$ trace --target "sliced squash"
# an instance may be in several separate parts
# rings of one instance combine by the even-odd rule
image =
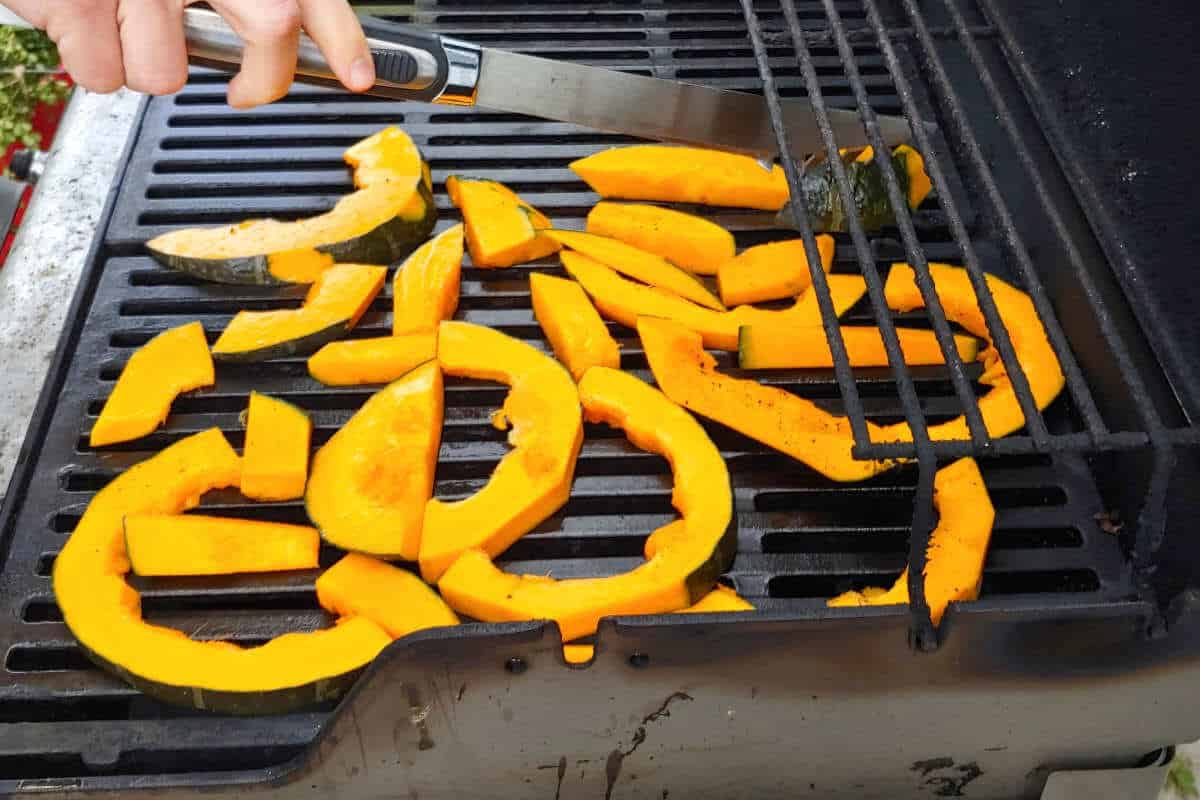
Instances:
[[[700,415],[716,421],[799,460],[832,480],[857,482],[889,469],[896,462],[855,460],[851,454],[853,439],[847,418],[833,416],[809,401],[782,389],[720,374],[713,357],[704,350],[701,336],[674,321],[644,317],[638,320],[638,330],[649,365],[660,388],[669,398]],[[873,440],[880,441],[881,427],[867,422]]]
[[[569,167],[604,198],[691,203],[719,206],[742,207],[778,211],[788,199],[788,187],[783,171],[777,164],[768,169],[751,157],[707,149],[649,144],[608,149],[573,162]]]
[[[459,224],[448,229],[420,247],[397,269],[393,282],[393,335],[433,331],[441,321],[453,318],[458,305],[464,245],[463,225]]]
[[[746,369],[831,368],[833,361],[825,331],[821,326],[771,325],[756,325],[742,326],[739,336],[739,367]],[[851,366],[859,367],[889,366],[879,328],[841,326],[841,332]],[[946,363],[933,331],[897,327],[896,331],[906,365],[937,365]],[[978,338],[955,334],[954,339],[959,356],[966,364],[974,361],[978,354]]]
[[[680,535],[673,537],[644,564],[630,572],[607,578],[558,580],[538,575],[514,575],[499,570],[484,551],[475,549],[462,553],[437,584],[445,600],[462,614],[490,622],[548,619],[557,622],[564,642],[594,633],[602,616],[665,613],[685,608],[706,596],[731,563],[736,549],[736,527],[729,476],[722,456],[697,421],[655,389],[627,373],[598,366],[588,371],[580,382],[580,394],[589,421],[606,423],[624,429],[631,442],[639,447],[663,455],[671,464],[675,482],[672,501],[683,517]]]
[[[400,638],[413,632],[434,627],[458,625],[459,619],[438,594],[413,573],[361,554],[349,553],[321,575],[314,584],[321,607],[336,615],[367,618],[379,625],[393,638]]]
[[[807,290],[811,284],[811,276],[803,241],[798,239],[767,243],[749,248],[718,267],[717,282],[722,301],[728,305],[742,305],[796,296]],[[823,272],[828,273],[832,265],[835,245],[833,237],[823,235],[816,237]]]
[[[531,346],[492,329],[461,322],[443,322],[439,329],[438,360],[448,374],[509,384],[511,388],[493,424],[510,428],[509,441],[513,449],[503,457],[485,486],[474,495],[459,501],[430,500],[426,509],[420,552],[421,574],[428,582],[435,582],[463,552],[476,548],[494,557],[566,503],[583,434],[579,396],[570,374],[557,362]]]
[[[701,334],[706,346],[723,350],[737,350],[738,329],[745,324],[797,324],[821,325],[821,317],[812,292],[805,292],[790,309],[768,310],[743,305],[723,313],[703,308],[664,291],[625,279],[610,268],[578,253],[566,251],[559,255],[567,271],[592,298],[602,315],[631,328],[636,327],[638,318],[644,316],[672,319]],[[859,301],[865,292],[865,282],[860,275],[830,275],[828,280],[836,311],[840,315]]]
[[[180,631],[143,622],[139,595],[124,579],[130,567],[124,542],[123,519],[144,514],[174,514],[195,506],[203,492],[238,485],[241,461],[218,429],[213,428],[186,438],[122,473],[96,495],[55,561],[53,575],[54,594],[67,626],[90,658],[146,693],[168,702],[225,713],[272,713],[286,711],[340,696],[359,673],[391,640],[385,631],[368,619],[355,616],[330,629],[282,635],[259,647],[243,648],[231,643],[194,641]]]
[[[591,258],[623,274],[643,283],[674,293],[682,298],[711,309],[724,311],[725,307],[697,278],[672,264],[661,257],[615,239],[588,233],[568,231],[549,230],[545,234],[568,248]]]
[[[307,355],[352,329],[383,286],[387,271],[385,267],[350,264],[338,264],[323,272],[311,286],[302,307],[298,309],[268,311],[240,311],[227,326],[213,347],[213,356],[219,361],[252,362],[292,355]]]
[[[392,558],[415,560],[419,552],[425,506],[431,495],[440,442],[444,403],[442,374],[436,362],[429,361],[373,395],[315,455],[305,499],[307,514],[326,540],[343,549]]]
[[[474,266],[483,268],[506,267],[536,260],[558,251],[559,244],[541,232],[551,227],[550,220],[501,183],[488,180],[451,176],[447,179],[446,188],[452,203],[462,211],[466,232],[467,244]]]
[[[752,611],[755,607],[739,595],[731,588],[718,584],[712,591],[699,601],[689,607],[682,609],[677,613],[706,613]]]
[[[219,227],[177,230],[157,237],[146,244],[149,251],[162,265],[217,282],[243,284],[309,283],[334,262],[390,264],[406,256],[428,237],[436,221],[436,207],[430,190],[422,180],[423,165],[419,151],[408,136],[398,128],[388,128],[352,146],[344,156],[355,169],[356,192],[344,197],[327,213],[292,223],[262,218]]]
[[[306,413],[296,405],[252,391],[246,418],[246,433],[241,484],[241,492],[248,497],[264,501],[282,501],[303,497],[307,476],[312,423]]]
[[[587,216],[587,232],[621,240],[642,250],[656,254],[676,265],[695,274],[715,275],[719,265],[735,255],[735,241],[732,233],[706,219],[668,208],[643,204],[622,204],[602,201],[594,206]]]
[[[575,644],[563,644],[563,655],[566,663],[574,665],[585,664],[593,659],[595,647],[591,644]]]
[[[204,330],[199,321],[161,332],[134,352],[123,369],[90,434],[90,446],[97,447],[137,439],[152,432],[166,420],[172,402],[179,393],[215,384],[215,373]]]
[[[125,543],[133,572],[143,576],[187,576],[286,571],[317,568],[320,542],[318,532],[311,527],[253,520],[195,515],[150,515],[128,515],[124,520]]]
[[[590,366],[620,367],[620,348],[582,288],[575,282],[542,273],[532,273],[529,278],[534,313],[557,357],[567,368],[577,382]]]
[[[934,505],[939,515],[939,521],[931,535],[924,572],[925,595],[933,623],[938,626],[950,602],[977,600],[995,515],[982,475],[974,459],[964,458],[939,470],[935,477]],[[873,587],[847,592],[828,601],[828,606],[873,606],[909,603],[907,568],[890,588]]]
[[[325,345],[308,359],[308,371],[312,377],[324,384],[334,386],[387,383],[400,378],[416,367],[435,358],[437,337],[434,329],[394,336],[332,342]]]

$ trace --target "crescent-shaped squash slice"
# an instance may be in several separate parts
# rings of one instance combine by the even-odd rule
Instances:
[[[859,481],[888,470],[896,462],[856,460],[851,455],[853,440],[848,419],[830,414],[808,400],[776,387],[762,385],[756,381],[731,377],[717,372],[714,358],[704,350],[700,335],[673,321],[646,317],[638,321],[638,330],[649,365],[660,388],[667,396],[684,407],[793,457],[833,480],[842,481]],[[881,427],[867,422],[873,440],[880,441]]]
[[[306,413],[296,405],[252,391],[246,417],[246,431],[241,486],[242,493],[248,497],[264,501],[282,501],[303,497],[307,476],[312,423]]]
[[[312,527],[253,520],[195,515],[151,515],[128,515],[124,521],[125,542],[133,573],[144,576],[185,576],[286,571],[318,568],[319,533]]]
[[[293,355],[308,355],[326,343],[340,337],[353,328],[380,290],[386,277],[386,267],[351,264],[338,264],[323,272],[311,286],[301,308],[269,311],[240,311],[227,326],[213,347],[213,355],[218,361],[253,362]]]
[[[487,268],[507,267],[535,260],[556,252],[561,245],[541,232],[551,227],[550,221],[540,212],[502,184],[495,181],[452,176],[446,180],[446,188],[452,203],[462,211],[466,232],[467,244],[474,267]]]
[[[578,392],[570,373],[556,361],[527,344],[492,329],[461,322],[443,322],[439,329],[438,360],[447,374],[509,384],[510,390],[495,424],[510,427],[509,442],[514,448],[502,458],[486,485],[474,495],[453,503],[434,498],[427,505],[420,550],[421,574],[428,582],[435,582],[462,552],[476,548],[490,555],[497,555],[567,502],[583,432]]]
[[[676,265],[695,274],[715,275],[720,264],[734,257],[736,251],[733,233],[706,219],[672,209],[654,205],[601,202],[594,206],[587,216],[587,232],[621,240],[642,250],[656,254]]]
[[[833,359],[823,327],[811,325],[756,325],[742,326],[739,336],[739,368],[751,369],[832,368]],[[841,332],[851,366],[860,367],[889,366],[879,328],[871,327],[841,326]],[[897,333],[905,363],[911,365],[937,365],[946,363],[933,331],[897,327]],[[977,358],[979,340],[971,336],[955,335],[956,349],[965,364]]]
[[[436,328],[425,331],[394,336],[332,342],[325,345],[308,359],[308,371],[312,377],[324,384],[334,386],[387,383],[400,378],[417,366],[436,358]]]
[[[458,618],[437,593],[413,573],[368,556],[350,553],[324,572],[316,581],[315,587],[320,605],[333,615],[369,618],[394,638],[399,638],[416,631],[434,627],[458,625]]]
[[[803,240],[796,239],[768,243],[751,247],[718,267],[717,282],[722,301],[729,306],[756,303],[800,295],[811,286],[811,277]],[[831,236],[821,235],[816,237],[823,272],[828,273],[832,265],[835,243]]]
[[[703,308],[659,289],[627,280],[608,267],[578,253],[567,251],[559,254],[567,271],[592,298],[602,315],[633,329],[641,316],[671,319],[702,335],[706,347],[732,351],[737,349],[739,328],[744,325],[759,324],[779,324],[820,325],[821,321],[814,292],[804,292],[792,307],[780,310],[767,310],[744,305],[722,313]],[[829,275],[828,281],[836,312],[840,315],[859,301],[865,292],[865,280],[858,275]]]
[[[787,183],[782,169],[777,165],[768,170],[752,157],[698,148],[648,144],[608,149],[573,162],[570,166],[595,192],[606,198],[661,201],[750,208],[778,211],[788,199]]]
[[[342,198],[328,213],[290,223],[266,218],[218,227],[184,229],[161,235],[146,244],[151,254],[163,265],[216,282],[242,284],[309,283],[333,262],[389,264],[403,258],[428,237],[438,215],[432,194],[422,179],[423,166],[420,153],[408,135],[397,128],[388,128],[352,146],[344,157],[356,169],[354,178],[359,190]]]
[[[995,515],[983,478],[974,459],[964,458],[937,471],[934,484],[934,504],[940,519],[931,535],[924,572],[925,595],[933,623],[938,626],[950,602],[977,600]],[[909,603],[907,568],[889,590],[872,586],[859,591],[850,591],[828,601],[828,606],[872,606]]]
[[[433,331],[441,321],[452,319],[458,306],[464,245],[463,225],[459,224],[448,229],[420,247],[398,269],[393,280],[393,335]]]
[[[532,273],[529,278],[534,313],[557,357],[568,369],[577,382],[591,366],[620,367],[620,348],[609,332],[599,314],[580,286],[575,282],[542,273]]]
[[[660,256],[642,250],[618,240],[589,233],[569,231],[549,230],[545,234],[564,246],[610,267],[618,272],[648,285],[657,287],[704,307],[724,312],[725,307],[695,276],[675,266]]]
[[[672,524],[677,530],[646,563],[627,573],[605,578],[556,580],[545,576],[505,574],[481,549],[463,553],[437,584],[445,600],[462,614],[490,622],[548,619],[557,622],[564,642],[594,633],[602,616],[665,613],[685,608],[705,597],[732,562],[736,549],[736,526],[729,475],[721,455],[697,421],[655,389],[627,373],[597,366],[584,375],[579,390],[588,420],[622,428],[635,446],[663,455],[671,464],[675,484],[671,500],[683,517]]]
[[[349,687],[357,675],[391,640],[384,630],[366,618],[354,617],[326,630],[282,635],[259,647],[243,648],[231,643],[194,641],[178,630],[148,624],[141,619],[140,596],[124,579],[130,567],[124,542],[123,519],[144,514],[176,514],[196,505],[203,492],[238,485],[241,461],[218,429],[213,428],[184,439],[122,473],[97,493],[58,557],[53,570],[53,589],[65,622],[90,658],[146,693],[167,702],[225,713],[279,713],[337,697]]]
[[[199,321],[161,332],[134,352],[123,369],[90,434],[90,445],[96,447],[136,439],[151,433],[167,418],[171,404],[177,395],[185,391],[212,385],[215,381],[215,373],[204,330]]]
[[[442,375],[437,363],[431,360],[374,394],[315,455],[305,499],[307,514],[326,540],[342,549],[414,561],[419,551],[425,506],[431,495],[440,442],[444,404]]]

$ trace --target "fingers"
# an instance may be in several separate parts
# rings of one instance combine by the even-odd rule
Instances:
[[[300,23],[300,10],[295,0],[259,0],[253,3],[242,0],[210,0],[210,4],[229,24],[244,42],[241,69],[228,86],[228,103],[235,108],[247,108],[271,102],[285,95],[292,82],[296,61]]]
[[[187,78],[187,56],[184,36],[181,0],[122,0],[118,13],[118,22],[122,47],[125,79],[126,85],[133,90],[157,95],[174,93],[182,88]]]
[[[102,93],[112,92],[124,85],[125,79],[117,17],[117,0],[89,0],[74,3],[56,2],[47,3],[31,0],[27,2],[7,4],[33,24],[44,26],[48,36],[58,45],[63,65],[76,83],[89,90]]]
[[[305,31],[318,45],[335,74],[345,87],[353,91],[362,92],[372,87],[375,79],[375,69],[365,37],[357,16],[345,0],[299,0],[302,21]]]

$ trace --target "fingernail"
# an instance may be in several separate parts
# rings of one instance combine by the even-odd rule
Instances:
[[[352,63],[350,71],[350,77],[353,89],[364,90],[369,88],[375,83],[375,70],[373,62],[368,56],[360,56]]]

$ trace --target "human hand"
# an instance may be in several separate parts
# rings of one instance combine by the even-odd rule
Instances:
[[[123,86],[151,94],[170,94],[182,88],[187,78],[187,56],[183,30],[183,8],[197,0],[3,0],[4,4],[38,28],[42,28],[58,46],[64,66],[77,84],[95,92],[111,92]],[[209,0],[209,5],[224,18],[245,43],[241,69],[228,86],[228,102],[236,108],[246,108],[271,102],[284,95],[293,81],[300,28],[315,41],[341,82],[351,91],[364,91],[374,84],[375,69],[361,26],[346,0]]]

